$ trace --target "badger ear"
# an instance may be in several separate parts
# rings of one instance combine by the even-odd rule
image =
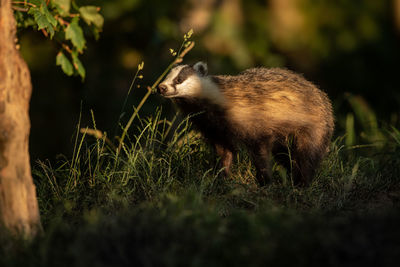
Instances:
[[[207,75],[208,71],[207,64],[203,62],[199,61],[201,62],[197,62],[193,67],[196,72],[201,76],[203,76]]]

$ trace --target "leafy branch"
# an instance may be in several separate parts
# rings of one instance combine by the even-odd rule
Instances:
[[[59,51],[56,57],[56,64],[60,67],[67,76],[78,75],[84,80],[86,73],[85,69],[78,56],[84,53],[86,46],[85,32],[90,32],[97,40],[102,29],[104,21],[103,16],[99,13],[100,8],[96,6],[79,6],[75,0],[26,0],[24,1],[14,1],[12,2],[15,15],[19,28],[23,28],[32,27],[36,30],[42,32],[45,37],[53,40],[58,47]],[[84,32],[83,28],[90,29]]]

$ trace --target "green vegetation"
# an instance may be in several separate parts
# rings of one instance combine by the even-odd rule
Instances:
[[[169,125],[158,113],[154,117],[140,120],[139,132],[125,143],[123,153],[116,160],[116,153],[103,139],[91,140],[86,134],[80,134],[75,147],[75,156],[70,160],[60,160],[56,167],[44,162],[38,162],[34,171],[45,234],[29,244],[2,247],[1,266],[130,266],[135,263],[145,266],[163,265],[170,266],[237,266],[280,265],[295,264],[301,266],[319,265],[330,266],[350,265],[355,266],[393,263],[397,257],[399,233],[398,219],[400,156],[398,143],[395,151],[383,152],[377,157],[362,158],[353,156],[353,151],[346,151],[339,140],[332,144],[332,149],[311,186],[306,188],[296,188],[291,185],[290,178],[284,180],[276,171],[274,184],[261,189],[255,185],[253,171],[244,150],[239,156],[231,179],[218,177],[219,171],[213,161],[212,151],[198,136],[189,131],[189,123],[185,119],[174,131],[171,138],[167,143],[164,138]],[[393,134],[398,140],[399,136],[394,130]]]
[[[99,38],[99,33],[102,29],[104,21],[103,17],[99,14],[100,7],[90,5],[86,6],[79,6],[76,1],[66,0],[54,0],[50,1],[40,0],[26,0],[24,1],[12,1],[15,16],[19,29],[27,28],[31,27],[36,30],[42,32],[45,37],[53,40],[59,50],[56,57],[56,63],[66,75],[70,76],[74,74],[79,76],[84,80],[86,74],[86,70],[78,57],[83,52],[86,47],[86,41],[83,29],[80,24],[84,23],[86,32],[87,31],[97,39]]]
[[[117,145],[98,129],[92,112],[93,129],[77,127],[73,158],[59,158],[55,167],[48,161],[38,161],[34,168],[34,174],[45,233],[31,242],[21,241],[10,244],[6,239],[0,240],[0,266],[131,266],[137,264],[141,266],[257,266],[261,265],[286,266],[295,264],[301,266],[366,266],[395,263],[399,249],[398,242],[400,232],[397,228],[400,193],[400,132],[395,128],[383,133],[379,145],[360,147],[345,146],[346,138],[338,138],[332,143],[330,153],[323,163],[313,183],[305,188],[293,187],[291,180],[278,166],[274,167],[275,182],[261,189],[255,183],[254,171],[244,150],[237,156],[231,179],[222,177],[212,150],[191,128],[189,119],[167,121],[159,109],[152,117],[140,118],[137,107],[126,126],[120,129],[125,138],[120,138]],[[140,74],[144,64],[140,64],[131,87]],[[128,135],[128,128],[133,125],[137,128],[133,131]]]

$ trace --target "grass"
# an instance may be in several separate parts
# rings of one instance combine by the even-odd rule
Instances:
[[[107,143],[105,137],[95,140],[84,133],[78,135],[73,159],[60,158],[56,166],[40,161],[34,166],[34,175],[45,233],[31,242],[22,241],[11,244],[4,239],[2,243],[0,266],[226,266],[295,265],[304,266],[362,266],[390,265],[396,263],[400,234],[398,229],[400,192],[399,187],[399,155],[398,132],[392,131],[393,143],[384,150],[376,151],[372,148],[367,148],[373,156],[363,157],[341,145],[342,138],[333,142],[330,153],[323,163],[313,183],[305,188],[293,187],[290,178],[286,177],[275,168],[275,181],[269,186],[260,189],[255,183],[254,171],[244,150],[236,158],[232,178],[222,178],[213,151],[198,135],[191,131],[189,120],[184,120],[176,127],[171,128],[158,111],[153,117],[138,120],[136,135],[128,136],[120,155]]]
[[[190,120],[164,119],[160,109],[150,118],[140,118],[139,106],[134,111],[116,144],[96,128],[94,113],[92,130],[78,124],[72,158],[59,157],[54,166],[48,161],[39,161],[33,167],[44,234],[30,241],[0,237],[0,266],[269,266],[396,266],[400,247],[399,213],[400,187],[400,133],[395,127],[386,132],[379,130],[380,142],[385,135],[385,144],[362,146],[354,146],[353,138],[339,138],[332,142],[331,149],[310,186],[302,188],[293,186],[290,177],[278,166],[274,166],[274,183],[262,188],[256,186],[253,167],[245,150],[240,152],[235,159],[232,178],[223,178],[213,151],[191,128]],[[182,59],[181,50],[187,46],[187,37],[174,59]],[[354,135],[354,117],[347,131]],[[155,88],[156,82],[148,92]]]

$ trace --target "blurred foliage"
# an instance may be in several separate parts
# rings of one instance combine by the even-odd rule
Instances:
[[[368,143],[377,145],[382,146],[385,139],[383,134],[378,125],[378,121],[374,112],[362,97],[353,95],[346,93],[345,95],[355,115],[360,124],[362,130],[358,132],[360,132],[360,137]],[[353,113],[348,113],[346,121],[346,138],[347,136],[346,145],[354,145],[356,142],[357,144],[354,124],[354,118]]]
[[[118,0],[114,1],[82,0],[76,2],[78,6],[99,6],[104,20],[103,32],[97,42],[88,39],[86,44],[88,48],[81,60],[86,67],[86,80],[84,84],[74,78],[63,77],[51,64],[59,49],[40,35],[21,29],[19,33],[21,50],[31,69],[34,88],[32,103],[32,147],[33,157],[46,157],[61,152],[67,154],[71,145],[64,142],[69,139],[82,109],[83,121],[90,121],[89,109],[94,109],[99,129],[112,131],[116,126],[124,99],[137,65],[144,60],[146,67],[140,88],[134,88],[126,107],[126,114],[130,114],[146,92],[146,85],[152,84],[171,60],[170,49],[176,49],[183,34],[193,27],[196,46],[187,57],[185,63],[192,63],[199,60],[207,61],[211,74],[235,74],[246,68],[255,66],[286,67],[301,73],[327,91],[334,103],[337,125],[336,135],[348,134],[347,145],[372,143],[380,138],[379,132],[389,124],[399,126],[399,116],[400,92],[397,79],[400,56],[400,13],[398,0],[378,1],[374,0],[358,1],[280,0],[259,1],[255,0],[175,0],[171,1],[153,0]],[[156,106],[163,105],[165,114],[174,112],[171,103],[152,95],[142,108],[142,116],[154,113]],[[43,132],[50,124],[52,130]],[[128,115],[121,120],[129,120]]]

